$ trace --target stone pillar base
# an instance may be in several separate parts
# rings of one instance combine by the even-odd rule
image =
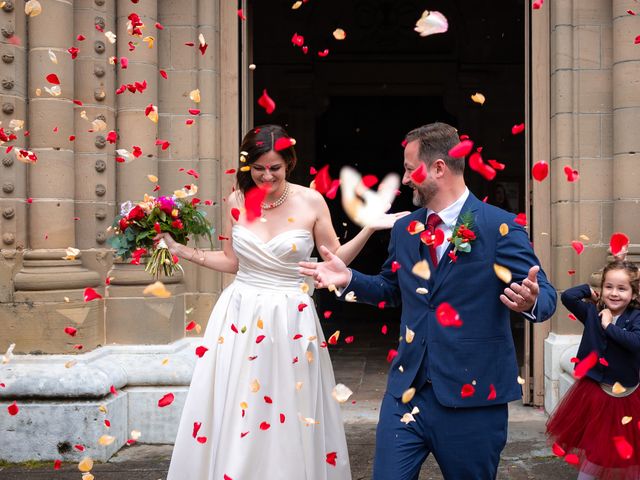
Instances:
[[[139,443],[173,443],[196,359],[194,348],[201,342],[200,338],[180,340],[170,345],[130,346],[108,346],[80,355],[16,355],[7,365],[0,365],[0,377],[7,387],[0,389],[0,421],[0,460],[12,462],[35,460],[48,461],[59,459],[66,461],[77,461],[87,455],[98,461],[106,461],[127,443],[133,429],[141,432]],[[158,400],[171,391],[176,398],[171,405],[162,408],[158,407]],[[99,446],[98,439],[103,435],[111,435],[116,438],[109,446]],[[18,404],[19,412],[16,416],[6,415],[6,407],[14,401]],[[84,445],[84,452],[75,449],[75,445]],[[116,396],[110,392],[112,385],[117,390]],[[110,420],[110,428],[105,427],[104,420]]]
[[[544,406],[547,413],[551,413],[559,401],[574,381],[572,375],[567,373],[563,367],[564,363],[564,358],[569,354],[569,358],[575,355],[581,339],[581,335],[561,335],[551,332],[544,343],[545,394]]]

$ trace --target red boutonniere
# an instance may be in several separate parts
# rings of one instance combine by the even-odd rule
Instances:
[[[460,216],[457,226],[454,227],[452,237],[448,239],[453,245],[453,250],[448,253],[448,255],[452,262],[457,262],[457,255],[458,252],[469,253],[471,252],[471,243],[477,238],[476,234],[473,230],[473,216],[470,212],[466,212]]]

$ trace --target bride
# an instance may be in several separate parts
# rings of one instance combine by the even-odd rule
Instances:
[[[383,215],[376,225],[364,229],[348,243],[341,246],[332,224],[328,207],[321,194],[314,190],[286,181],[296,163],[296,154],[287,134],[281,126],[267,125],[251,129],[240,146],[243,153],[237,175],[237,189],[226,200],[231,213],[225,229],[226,240],[222,251],[201,251],[176,243],[167,232],[157,236],[156,241],[163,237],[172,254],[217,271],[237,274],[235,281],[224,290],[214,308],[205,332],[183,412],[167,480],[246,480],[257,479],[300,480],[351,479],[349,460],[339,403],[331,396],[335,381],[326,343],[308,286],[298,271],[298,262],[308,260],[316,244],[325,246],[349,265],[375,230],[389,228],[404,213]],[[245,194],[257,186],[269,190],[261,205],[261,219],[249,219],[245,210]]]

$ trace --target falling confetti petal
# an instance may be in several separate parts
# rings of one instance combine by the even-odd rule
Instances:
[[[265,109],[266,113],[269,114],[273,113],[276,107],[275,103],[269,96],[266,89],[264,89],[263,92],[262,96],[258,99],[258,105]]]
[[[521,133],[523,132],[525,128],[525,124],[523,122],[522,124],[518,124],[513,126],[511,131],[513,136]]]
[[[510,284],[512,279],[512,275],[510,270],[507,268],[503,266],[496,264],[494,264],[494,271],[496,275],[500,280],[506,284]]]
[[[448,31],[448,22],[445,16],[441,13],[437,11],[430,11],[426,10],[422,14],[420,18],[416,23],[414,30],[419,33],[420,36],[424,37],[435,34],[444,33]]]
[[[625,460],[629,460],[633,455],[633,446],[628,442],[624,436],[614,436],[613,441],[619,456]]]
[[[502,223],[499,228],[499,231],[502,237],[508,234],[509,232],[509,227],[506,223]]]
[[[578,181],[579,177],[579,172],[571,167],[567,165],[563,169],[566,176],[568,182],[574,182]]]
[[[572,241],[571,244],[572,247],[576,252],[579,256],[584,250],[584,248],[585,248],[583,243],[579,241]]]
[[[408,343],[412,343],[415,336],[415,332],[407,327],[406,326],[405,337],[405,341]]]
[[[171,296],[171,292],[167,290],[164,284],[159,281],[157,281],[145,287],[142,294],[150,294],[159,298],[168,298]]]
[[[626,392],[626,388],[619,383],[620,382],[615,382],[612,388],[612,392],[616,394],[621,394],[625,392]]]
[[[402,402],[406,404],[410,402],[413,398],[415,396],[416,390],[415,388],[411,387],[403,392],[402,397]]]
[[[463,325],[458,313],[449,303],[443,302],[436,309],[436,318],[439,323],[444,327],[448,327],[452,326],[457,328]]]
[[[336,40],[344,40],[346,37],[346,33],[343,29],[339,28],[335,30],[334,29],[333,35]]]
[[[613,255],[618,255],[622,251],[628,247],[629,242],[629,238],[625,234],[620,232],[617,232],[611,235],[610,242],[610,250]]]
[[[481,93],[476,93],[470,96],[472,101],[481,105],[485,105],[484,104],[486,100],[485,96]]]
[[[172,404],[175,398],[173,393],[168,393],[162,397],[158,402],[158,407],[162,408],[168,406]]]
[[[34,17],[42,13],[42,7],[39,1],[37,0],[30,0],[25,3],[25,14],[31,17]]]
[[[574,377],[577,379],[584,377],[589,370],[595,366],[598,360],[598,356],[597,356],[596,352],[592,352],[589,354],[577,364],[574,370]]]
[[[350,397],[353,393],[348,387],[341,383],[339,383],[333,388],[332,393],[333,398],[339,403],[345,403]]]
[[[549,170],[549,164],[543,160],[541,160],[534,164],[532,168],[532,175],[534,179],[540,182],[544,180],[548,176]]]
[[[94,462],[93,461],[90,457],[85,457],[79,462],[78,467],[81,473],[82,472],[88,472],[92,470]]]
[[[421,260],[414,265],[412,269],[412,273],[417,276],[426,280],[428,280],[431,275],[430,268],[426,260]]]
[[[102,299],[102,296],[95,291],[94,289],[90,288],[86,288],[84,291],[83,297],[85,302],[87,302],[95,300]]]
[[[467,398],[473,396],[475,393],[475,389],[473,385],[469,384],[466,384],[462,386],[461,393],[461,397],[463,398]]]

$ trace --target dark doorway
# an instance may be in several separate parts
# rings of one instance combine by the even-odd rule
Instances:
[[[277,123],[284,125],[297,142],[299,165],[291,180],[308,186],[312,178],[308,169],[329,164],[332,177],[337,177],[343,165],[352,165],[361,172],[382,177],[390,171],[402,172],[403,152],[401,143],[406,133],[413,128],[434,121],[446,121],[472,137],[477,146],[482,146],[484,159],[495,159],[507,166],[492,183],[469,170],[465,174],[467,183],[476,196],[514,212],[525,211],[525,137],[511,135],[511,126],[524,121],[525,81],[525,7],[523,1],[501,2],[482,0],[470,4],[461,0],[432,0],[427,7],[443,13],[449,20],[449,32],[422,38],[412,29],[427,5],[420,1],[358,0],[348,2],[333,0],[309,0],[296,10],[291,9],[294,0],[248,1],[249,39],[248,63],[256,64],[256,70],[244,70],[250,77],[254,124]],[[331,319],[322,321],[327,335],[340,328],[346,336],[364,322],[378,335],[380,324],[389,324],[386,340],[372,342],[380,348],[397,345],[399,311],[337,302],[329,292],[316,292],[319,312],[332,311]],[[377,273],[386,256],[388,233],[381,232],[374,235],[352,266],[366,273]],[[328,201],[336,230],[343,241],[353,237],[358,229],[345,217],[338,199]],[[524,322],[518,317],[511,321],[520,366],[524,363]],[[278,106],[270,116],[254,103],[266,88]],[[394,205],[393,211],[413,209],[408,191],[403,191]],[[304,36],[307,54],[290,41],[294,33]],[[337,28],[345,29],[346,39],[338,42],[331,34]],[[485,105],[474,103],[470,97],[478,91],[486,97]],[[329,50],[328,56],[318,56],[325,49]]]

